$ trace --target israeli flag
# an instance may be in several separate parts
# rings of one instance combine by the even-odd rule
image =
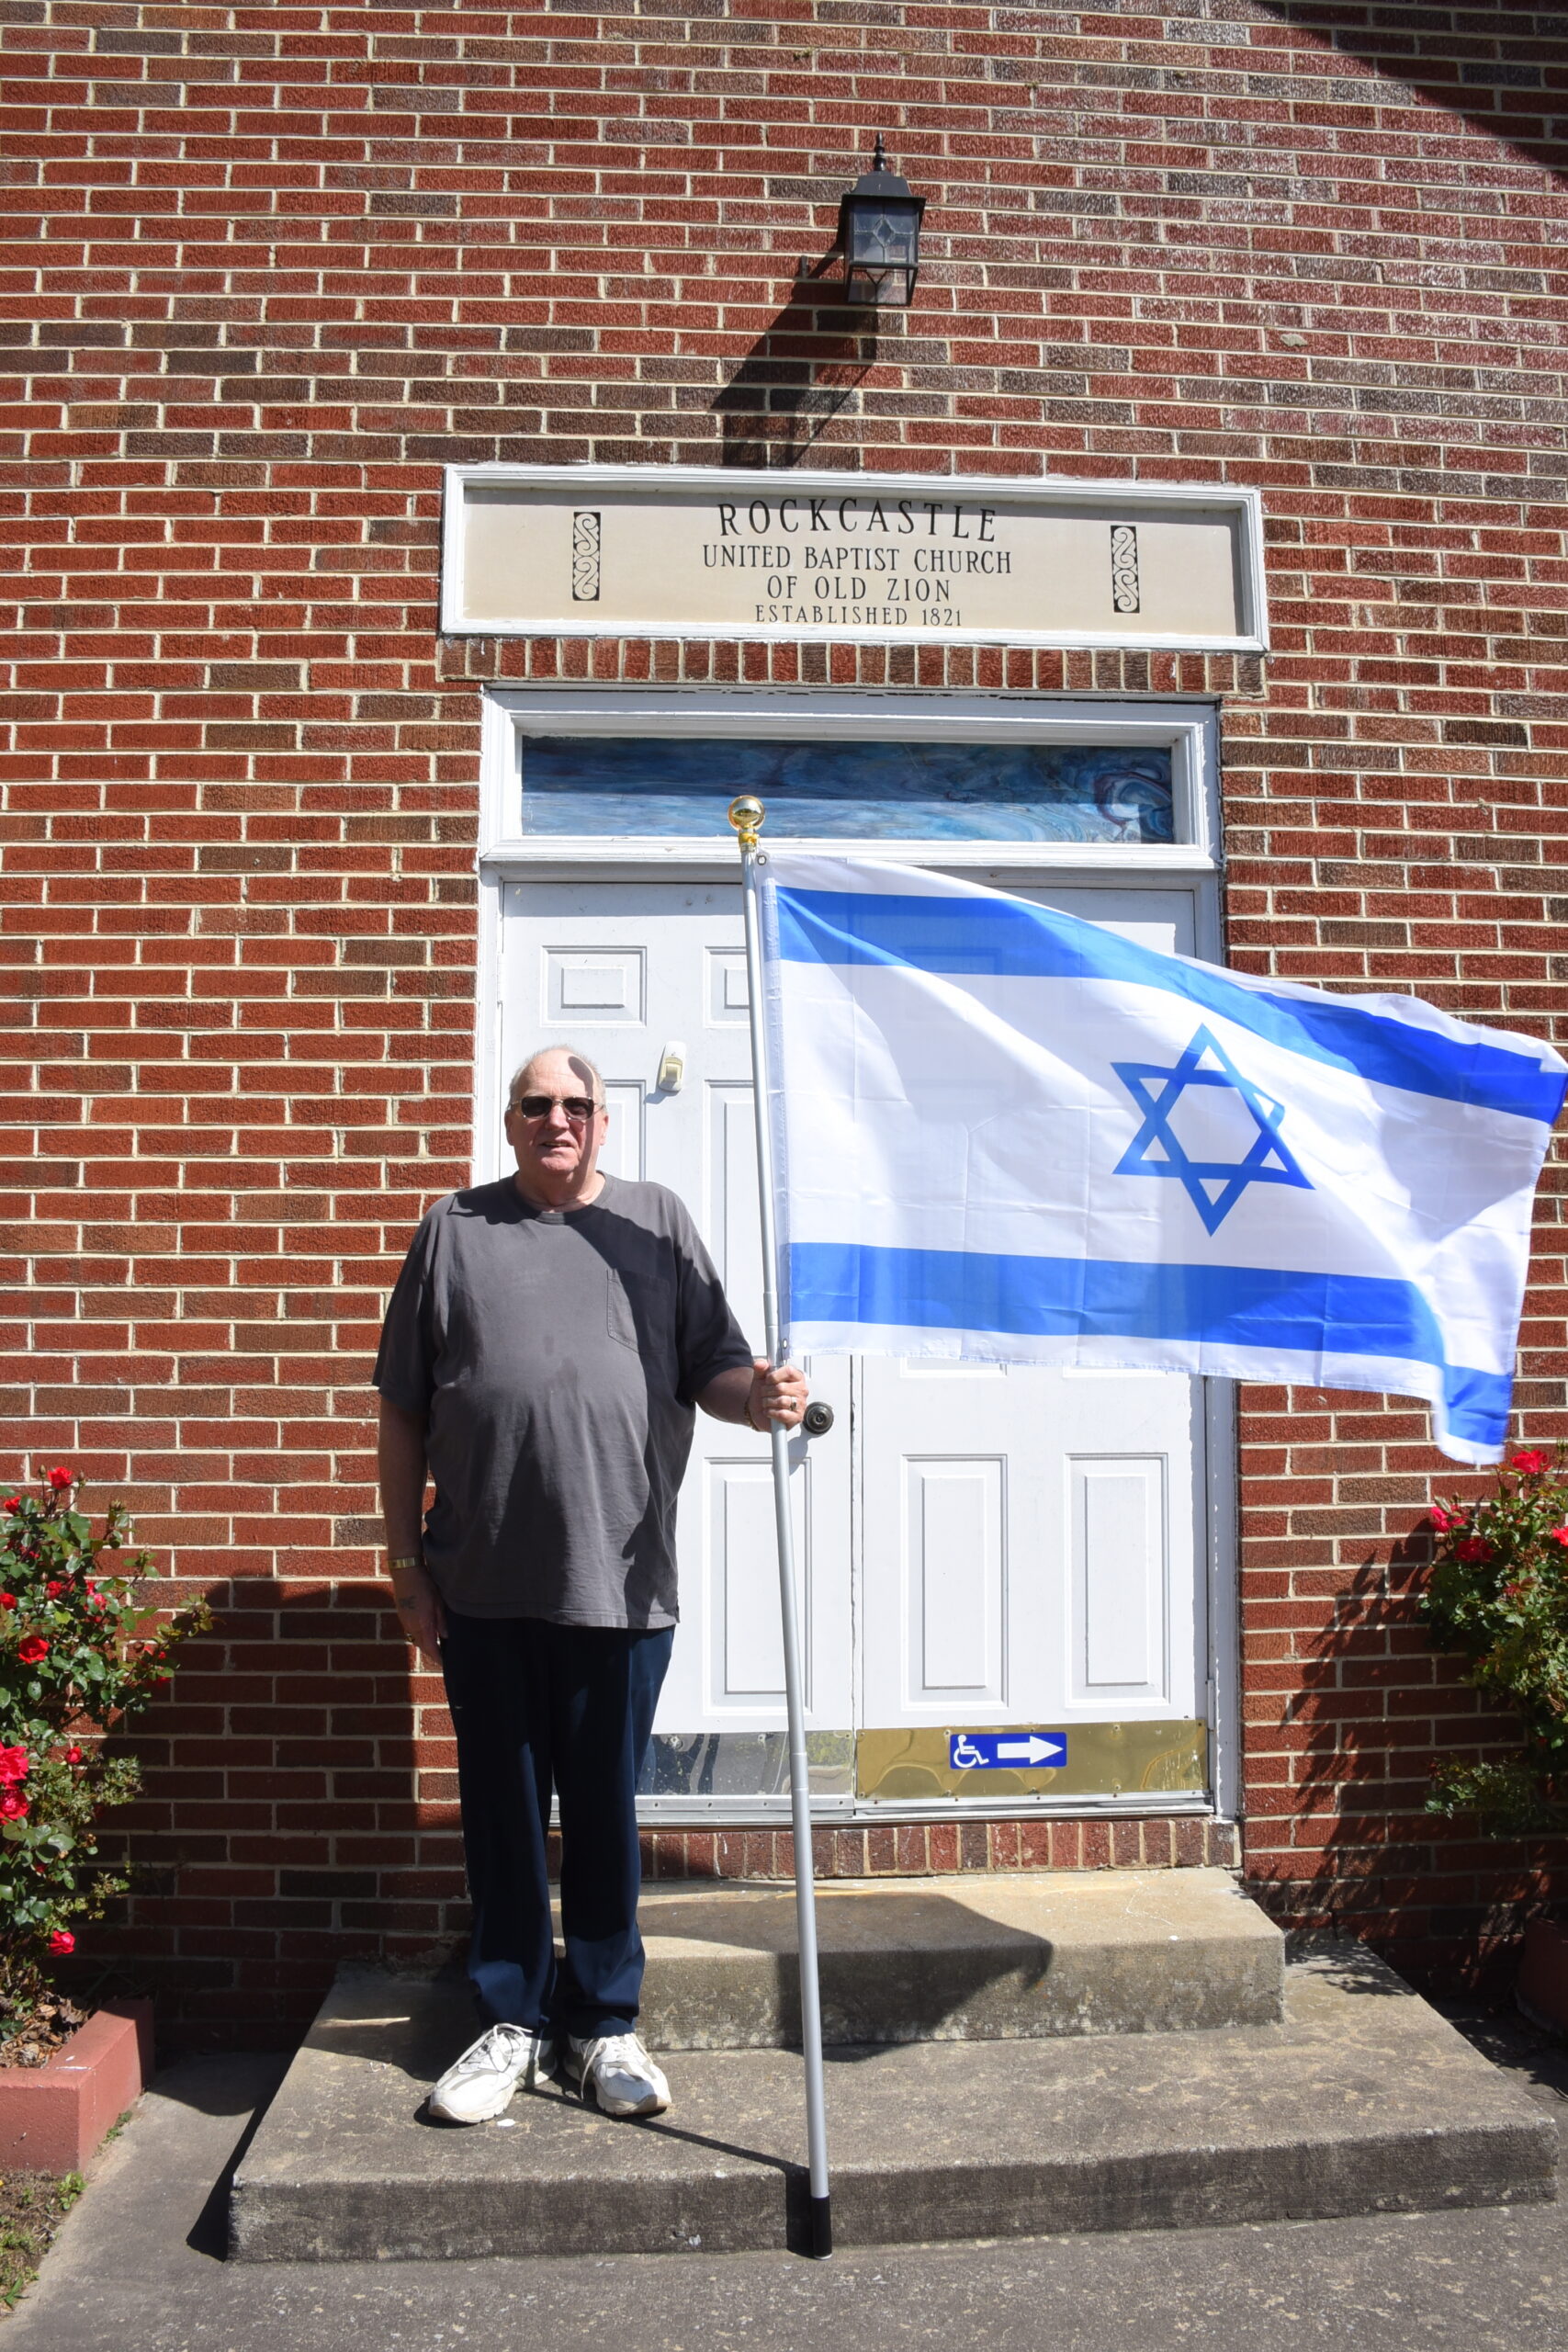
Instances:
[[[1505,1444],[1534,1187],[1568,1080],[1568,1063],[1535,1038],[1464,1023],[1409,996],[1340,996],[1156,952],[1097,925],[964,881],[873,860],[770,852],[762,867],[761,905],[784,1316],[791,1349],[1146,1369],[1416,1395],[1430,1402],[1438,1445],[1458,1462],[1494,1462]]]

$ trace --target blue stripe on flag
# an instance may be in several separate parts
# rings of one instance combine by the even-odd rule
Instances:
[[[1417,1285],[1392,1279],[1242,1267],[1136,1263],[797,1241],[789,1248],[789,1311],[792,1324],[866,1325],[1049,1336],[1166,1340],[1260,1351],[1416,1361],[1440,1370],[1450,1430],[1479,1445],[1499,1445],[1506,1437],[1512,1376],[1448,1364],[1437,1320]]]
[[[799,890],[779,887],[775,893],[780,958],[840,966],[901,965],[933,973],[1083,978],[1156,987],[1185,998],[1288,1050],[1349,1070],[1368,1081],[1552,1124],[1562,1109],[1568,1076],[1505,1047],[1461,1040],[1328,999],[1311,1001],[1240,989],[1219,970],[1180,961],[1073,918],[1012,899]]]

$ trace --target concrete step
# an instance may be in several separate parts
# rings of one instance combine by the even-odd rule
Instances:
[[[1194,2032],[918,2043],[834,2051],[827,2067],[835,2232],[842,2245],[1220,2224],[1538,2201],[1555,2196],[1555,2127],[1544,2115],[1382,1966],[1354,1950],[1289,1971],[1284,2022]],[[231,2254],[249,2262],[773,2249],[797,2244],[805,2193],[802,2069],[797,2056],[773,2049],[676,2052],[667,2064],[675,2103],[666,2118],[614,2123],[555,2089],[520,2095],[501,2122],[464,2130],[424,2119],[424,2091],[474,2030],[462,1986],[360,1973],[345,1977],[329,1998],[238,2169],[231,2199]]]
[[[1280,1931],[1222,1870],[1179,1871],[982,1874],[961,1880],[832,1881],[818,1887],[817,1906],[825,2041],[830,2044],[1013,2039],[1208,2029],[1279,2020],[1285,1950]],[[646,1889],[640,1915],[649,1956],[641,2024],[649,2046],[670,2051],[796,2046],[801,2033],[793,1887],[680,1883]]]

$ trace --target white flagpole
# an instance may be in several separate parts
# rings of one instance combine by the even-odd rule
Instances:
[[[775,1419],[770,1427],[789,1746],[802,2024],[806,2079],[811,2256],[825,2258],[832,2249],[808,1771],[804,1724],[786,1430]],[[764,1332],[769,1363],[783,1363],[778,1304],[773,1163],[758,899],[758,831],[766,814],[761,802],[744,796],[732,802],[728,816],[738,835],[743,867],[745,932],[761,1213]]]

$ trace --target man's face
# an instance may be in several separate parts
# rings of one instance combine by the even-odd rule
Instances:
[[[558,1048],[535,1057],[516,1084],[505,1119],[505,1134],[513,1150],[524,1191],[549,1203],[580,1197],[593,1191],[597,1159],[607,1129],[608,1114],[602,1104],[586,1119],[565,1105],[597,1098],[593,1074],[582,1061]],[[531,1115],[516,1106],[525,1098],[549,1098],[549,1108]]]

